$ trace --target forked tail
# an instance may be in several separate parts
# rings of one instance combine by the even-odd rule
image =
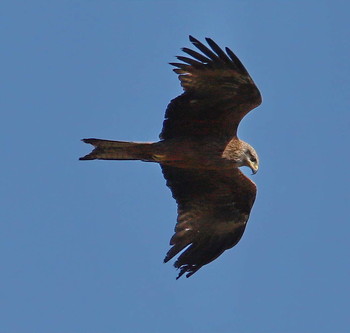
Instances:
[[[89,139],[83,139],[82,141],[89,144],[93,145],[95,148],[91,153],[85,156],[80,158],[80,160],[91,160],[95,159],[108,160],[135,160],[150,161],[154,161],[152,151],[152,143],[139,143],[119,141],[104,140],[91,138]]]

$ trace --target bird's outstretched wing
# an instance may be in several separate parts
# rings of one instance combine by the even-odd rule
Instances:
[[[171,190],[174,198],[178,205],[178,217],[174,235],[170,241],[171,248],[164,259],[165,263],[184,250],[177,259],[174,266],[180,269],[178,278],[185,274],[189,277],[202,267],[215,259],[225,251],[238,243],[245,229],[256,194],[256,186],[239,169],[223,170],[209,170],[187,169],[165,166],[161,167],[168,186]]]
[[[205,38],[211,50],[196,39],[190,36],[190,40],[195,47],[199,49],[202,53],[186,48],[181,49],[193,58],[177,56],[181,63],[170,63],[177,68],[173,70],[178,74],[184,93],[171,101],[167,108],[160,139],[168,139],[179,137],[190,137],[218,136],[229,139],[235,136],[240,121],[247,113],[261,103],[261,94],[243,65],[237,57],[228,47],[225,53],[211,38]]]

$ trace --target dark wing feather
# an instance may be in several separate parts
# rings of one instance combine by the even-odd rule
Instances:
[[[184,93],[171,101],[167,108],[160,139],[169,139],[177,137],[192,137],[219,136],[228,140],[235,136],[240,121],[247,113],[261,103],[261,94],[243,65],[230,49],[226,48],[226,54],[211,38],[206,38],[209,48],[190,35],[190,40],[203,54],[187,48],[181,49],[193,58],[178,56],[179,63],[170,63],[177,68],[173,70],[178,74]]]
[[[188,278],[204,265],[214,260],[226,250],[237,244],[243,234],[256,194],[256,186],[239,169],[223,170],[200,170],[176,168],[162,165],[163,174],[171,191],[178,205],[178,217],[175,232],[170,242],[171,248],[164,259],[165,263],[184,250],[177,259],[174,266],[180,269],[179,277],[186,273]]]

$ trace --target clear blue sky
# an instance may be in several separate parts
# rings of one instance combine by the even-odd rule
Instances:
[[[205,333],[267,333],[348,332],[350,326],[349,157],[350,102],[349,98],[350,6],[347,1],[134,1],[90,0],[30,1],[2,0],[0,6],[1,61],[0,100],[1,117],[0,304],[0,333],[156,333],[160,332]],[[168,64],[181,54],[180,47],[189,47],[188,34],[201,39],[211,36],[220,46],[228,46],[240,57],[262,92],[264,103],[244,119],[238,135],[255,147],[261,158],[260,172],[253,177],[259,191],[247,229],[239,245],[188,279],[175,280],[177,273],[170,263],[162,264],[176,219],[176,205],[157,165],[138,162],[77,161],[90,150],[80,139],[86,137],[141,141],[157,141],[167,103],[181,92],[180,83]]]

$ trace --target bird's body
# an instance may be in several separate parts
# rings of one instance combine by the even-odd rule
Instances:
[[[155,162],[179,168],[193,168],[211,170],[231,169],[243,166],[251,167],[244,160],[240,160],[239,150],[232,150],[231,147],[241,147],[249,145],[243,141],[236,138],[227,143],[223,140],[213,140],[209,137],[190,140],[176,139],[163,140],[158,142],[147,143],[143,142],[140,143],[94,139],[84,139],[84,143],[90,143],[96,147],[95,151],[80,160],[96,159],[117,160],[141,160],[145,162]]]
[[[172,247],[166,255],[165,263],[182,251],[174,266],[180,269],[179,277],[185,273],[190,276],[203,266],[216,258],[227,249],[233,247],[240,239],[244,231],[256,193],[256,185],[237,168],[247,165],[255,174],[258,169],[259,161],[256,151],[247,143],[237,138],[237,128],[239,123],[246,113],[261,103],[260,93],[244,67],[232,51],[227,48],[225,54],[210,38],[206,39],[213,52],[197,40],[190,36],[190,40],[203,54],[184,47],[183,51],[195,58],[177,57],[183,63],[173,63],[185,92],[170,102],[165,115],[165,119],[159,142],[141,143],[93,139],[83,139],[87,143],[92,144],[95,148],[91,153],[81,158],[81,160],[103,159],[108,160],[139,160],[159,163],[169,186],[178,204],[178,217],[175,233],[170,242]]]

